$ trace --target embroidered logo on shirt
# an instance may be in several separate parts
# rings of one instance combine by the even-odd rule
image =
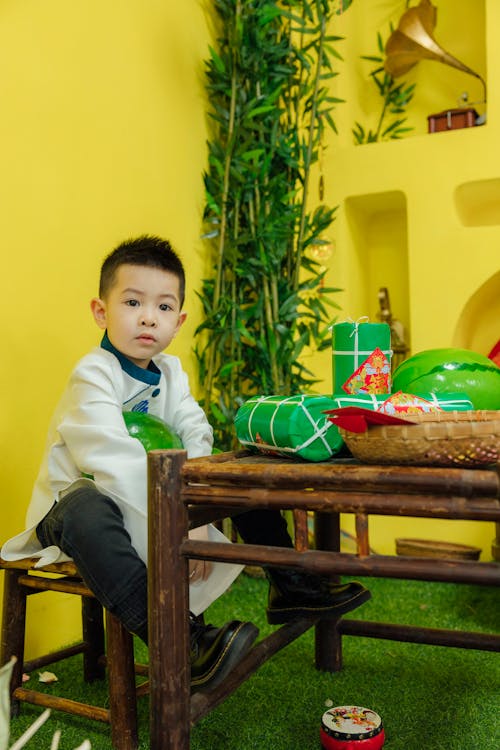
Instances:
[[[131,411],[143,413],[148,413],[149,409],[149,402],[146,400],[142,400],[133,406]]]

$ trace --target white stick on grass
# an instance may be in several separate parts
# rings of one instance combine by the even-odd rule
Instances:
[[[30,726],[19,738],[10,748],[10,750],[21,750],[44,723],[46,722],[50,715],[50,709],[46,709]]]

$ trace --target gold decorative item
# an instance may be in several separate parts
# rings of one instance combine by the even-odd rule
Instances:
[[[318,273],[323,274],[326,272],[327,268],[326,264],[333,252],[334,248],[334,243],[332,240],[325,238],[321,238],[321,239],[310,244],[307,249],[307,255],[319,264]],[[317,295],[318,291],[324,288],[324,277],[316,290],[310,290],[311,293],[304,295],[309,297]]]
[[[387,73],[396,78],[406,73],[421,60],[425,59],[437,61],[460,70],[479,79],[483,85],[484,97],[482,104],[486,102],[486,84],[481,75],[463,63],[441,47],[433,37],[437,16],[437,8],[428,0],[420,0],[419,4],[406,10],[401,17],[397,28],[388,39],[385,49],[386,58],[384,63],[384,67]],[[472,125],[480,124],[483,118],[478,119],[474,109],[467,110],[450,110],[442,115],[448,115],[448,127],[436,127],[436,123],[430,122],[430,130],[452,129],[451,118],[462,113],[473,112],[476,116]],[[462,117],[454,127],[466,127],[471,124],[467,118]]]
[[[409,347],[406,341],[406,336],[404,327],[401,321],[393,317],[389,296],[389,291],[387,287],[381,287],[378,292],[379,310],[377,316],[380,321],[388,324],[391,331],[391,347],[393,354],[391,365],[392,372],[406,358],[409,352]]]

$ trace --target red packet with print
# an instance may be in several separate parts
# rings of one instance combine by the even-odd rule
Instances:
[[[343,390],[348,394],[365,393],[373,394],[382,393],[389,393],[391,384],[391,371],[390,362],[381,349],[377,347],[349,378],[342,386]]]
[[[358,433],[362,433],[367,431],[370,425],[407,425],[416,424],[411,419],[385,414],[378,411],[374,411],[361,407],[351,406],[326,410],[324,413],[328,415],[328,419],[339,427],[348,431]]]
[[[403,393],[401,390],[393,394],[378,407],[377,412],[392,415],[408,415],[420,413],[429,413],[443,411],[439,406],[425,399],[412,394]]]
[[[496,364],[500,367],[500,340],[499,340],[492,349],[488,355],[489,360],[490,359]]]

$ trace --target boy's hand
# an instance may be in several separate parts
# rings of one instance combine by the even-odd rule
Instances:
[[[207,580],[212,570],[213,565],[211,561],[190,559],[189,564],[189,584]],[[189,538],[204,541],[208,541],[208,526],[203,526],[192,530],[189,533]]]

